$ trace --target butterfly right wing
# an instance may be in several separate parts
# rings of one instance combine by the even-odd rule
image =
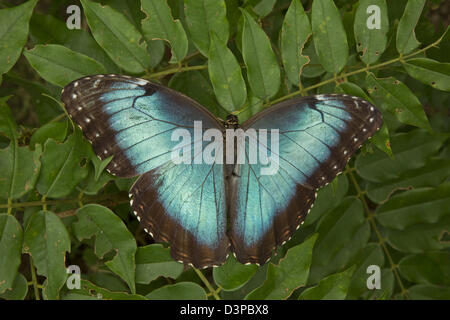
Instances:
[[[130,190],[131,207],[146,231],[153,235],[155,241],[169,242],[173,258],[200,267],[220,264],[225,260],[229,242],[225,234],[226,224],[226,208],[223,165],[215,164],[174,164],[171,160],[172,150],[181,142],[172,140],[171,136],[174,130],[182,128],[189,131],[193,138],[193,121],[197,120],[202,122],[203,132],[209,128],[223,129],[222,125],[205,109],[193,100],[168,88],[140,79],[116,75],[97,75],[76,80],[64,88],[62,99],[71,118],[80,127],[87,138],[92,144],[94,151],[102,160],[112,156],[112,159],[106,168],[110,173],[120,177],[130,177],[141,175]],[[191,151],[191,162],[200,155],[192,152],[193,142],[186,148]]]

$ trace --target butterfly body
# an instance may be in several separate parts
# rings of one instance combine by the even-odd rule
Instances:
[[[140,79],[116,75],[98,75],[79,79],[65,87],[62,98],[69,115],[81,128],[96,154],[102,159],[113,157],[106,170],[119,177],[140,176],[130,190],[131,208],[145,229],[159,242],[169,242],[174,259],[200,267],[218,265],[224,262],[231,250],[240,262],[263,264],[270,258],[276,247],[287,241],[305,218],[315,200],[316,190],[333,180],[344,168],[349,158],[381,125],[381,115],[375,107],[362,99],[345,95],[322,95],[289,100],[268,108],[241,124],[233,114],[224,121],[219,120],[205,108],[193,100],[169,88]],[[212,140],[204,139],[208,131],[219,130],[224,145],[213,153],[213,162],[201,161]],[[232,130],[254,131],[260,134],[237,143],[227,135]],[[262,154],[277,156],[253,164],[251,139]],[[175,163],[172,158],[174,150],[180,150],[189,150],[189,163]],[[195,140],[185,146],[173,139],[173,133],[182,130]],[[200,140],[195,121],[202,123]],[[267,174],[267,166],[273,164],[276,170]],[[231,161],[226,157],[233,147]]]

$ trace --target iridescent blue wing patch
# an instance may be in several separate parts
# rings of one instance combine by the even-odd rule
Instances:
[[[232,182],[229,214],[230,226],[229,237],[238,261],[263,264],[268,260],[277,246],[288,240],[308,213],[315,199],[316,190],[330,182],[344,169],[347,162],[354,152],[370,137],[378,130],[382,122],[381,114],[374,106],[362,99],[345,95],[319,95],[284,102],[269,108],[250,119],[241,126],[245,129],[268,129],[267,141],[257,141],[258,149],[278,155],[277,172],[272,175],[261,175],[261,163],[253,164],[247,163],[235,166]],[[270,129],[279,129],[278,139],[279,151],[273,150]],[[243,148],[248,161],[249,145],[247,140]]]
[[[130,191],[131,207],[145,229],[158,241],[170,242],[173,258],[200,267],[220,264],[225,260],[229,242],[225,234],[226,226],[226,208],[224,171],[222,165],[210,164],[191,165],[185,164],[174,165],[171,159],[171,152],[179,142],[171,139],[173,131],[180,128],[188,130],[193,137],[193,120],[202,121],[203,131],[212,128],[223,129],[222,124],[207,110],[191,99],[166,87],[140,79],[117,75],[96,75],[76,80],[65,87],[62,94],[62,99],[71,118],[82,130],[87,139],[92,143],[93,149],[100,159],[112,158],[106,169],[111,173],[120,177],[130,177],[141,175]],[[199,156],[191,152],[192,159]]]

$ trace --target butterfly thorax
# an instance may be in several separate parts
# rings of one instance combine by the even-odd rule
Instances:
[[[224,127],[227,129],[237,129],[239,125],[238,117],[236,115],[230,114],[229,114],[226,119],[224,123]]]

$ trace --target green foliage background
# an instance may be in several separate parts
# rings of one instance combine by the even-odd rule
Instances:
[[[304,1],[296,0],[158,0],[50,1],[3,1],[0,5],[0,296],[5,299],[307,299],[450,299],[450,154],[449,137],[450,43],[445,21],[433,19],[445,1],[325,0]],[[68,120],[59,99],[62,86],[77,78],[97,73],[123,73],[160,82],[195,99],[222,118],[232,111],[242,121],[272,104],[299,95],[322,93],[344,93],[360,96],[374,103],[383,112],[384,125],[350,162],[346,170],[331,184],[320,190],[314,207],[304,224],[267,265],[240,265],[231,256],[223,266],[212,269],[196,270],[171,260],[167,245],[154,244],[129,211],[127,191],[133,181],[114,177],[103,171],[107,163],[99,161],[77,127]],[[68,30],[66,8],[73,3],[82,8],[82,30]],[[68,290],[66,284],[68,265],[79,265],[82,275],[81,289]],[[381,29],[370,30],[366,27],[367,7],[373,3],[380,7]],[[381,289],[367,290],[368,265],[381,266]]]

